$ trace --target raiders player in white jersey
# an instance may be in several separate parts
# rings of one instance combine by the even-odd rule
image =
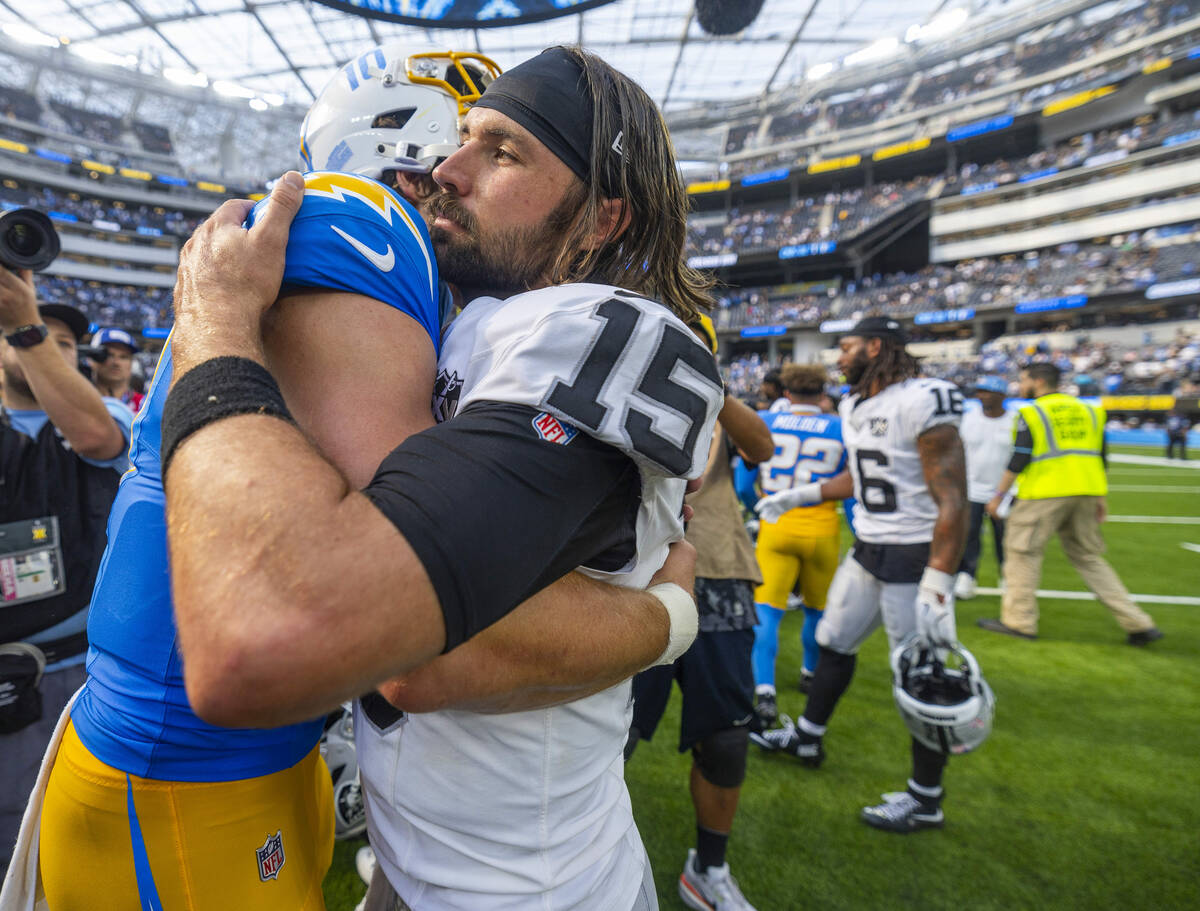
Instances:
[[[613,637],[609,617],[557,613],[552,625],[539,626],[541,588],[577,566],[617,583],[604,590],[645,584],[681,529],[682,479],[700,475],[723,394],[713,358],[681,322],[711,304],[707,282],[683,260],[687,202],[660,114],[643,90],[594,56],[573,48],[553,48],[493,81],[461,122],[462,146],[433,171],[440,189],[425,200],[438,267],[468,303],[442,351],[439,413],[456,416],[410,437],[391,452],[361,496],[287,420],[287,409],[259,354],[262,313],[278,292],[278,229],[239,231],[228,203],[184,250],[177,307],[177,379],[164,421],[168,525],[189,695],[200,694],[203,715],[223,724],[273,724],[379,685],[358,711],[369,822],[381,859],[366,900],[370,909],[578,908],[582,911],[648,911],[658,905],[622,779],[621,751],[628,722],[628,676],[655,660],[672,660],[695,633],[695,604],[677,584],[636,596],[668,606],[671,644],[661,654],[645,655],[645,633]],[[254,630],[228,620],[233,580],[255,605]],[[606,627],[606,654],[588,648],[592,626]],[[493,721],[487,714],[563,706]],[[601,665],[586,674],[561,662],[565,652],[575,664]],[[677,637],[676,616],[693,624]],[[222,659],[206,637],[230,649]]]
[[[502,715],[450,710],[402,716],[378,699],[364,699],[356,715],[355,736],[373,847],[386,878],[411,907],[425,909],[518,909],[530,907],[630,909],[644,875],[645,858],[624,782],[622,749],[632,714],[630,682],[625,682],[568,704]],[[452,399],[436,410],[467,421],[478,407],[506,403],[519,418],[507,432],[534,434],[569,450],[591,438],[626,453],[638,467],[640,493],[621,535],[580,571],[619,585],[643,588],[664,560],[668,543],[682,535],[683,475],[703,467],[713,417],[722,395],[712,356],[665,307],[610,286],[572,283],[502,299],[475,298],[449,328],[439,360],[439,373]],[[403,704],[403,687],[385,690]]]
[[[837,570],[829,591],[827,607],[817,631],[820,655],[803,717],[763,736],[764,748],[787,751],[813,768],[824,760],[823,736],[835,706],[851,682],[859,647],[882,622],[891,650],[915,633],[933,645],[944,646],[956,642],[953,597],[954,575],[965,541],[967,513],[964,451],[957,430],[964,407],[960,390],[946,381],[921,377],[917,360],[907,353],[900,323],[883,316],[862,319],[840,342],[839,365],[852,388],[839,407],[850,470],[828,482],[807,484],[763,499],[755,508],[765,518],[794,507],[855,495],[860,505],[855,514],[856,545]],[[912,773],[905,791],[885,794],[883,803],[863,809],[862,820],[878,828],[901,833],[942,824],[942,776],[947,757],[912,738]]]

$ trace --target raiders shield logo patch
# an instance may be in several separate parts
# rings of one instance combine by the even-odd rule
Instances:
[[[888,425],[888,418],[884,417],[875,417],[870,419],[869,428],[872,435],[877,437],[881,437],[887,435]]]
[[[262,847],[256,849],[260,879],[264,882],[270,879],[277,879],[280,871],[285,862],[285,856],[282,844],[281,829],[275,835],[267,837]]]
[[[436,377],[433,390],[433,408],[435,419],[440,423],[454,416],[457,409],[463,386],[463,379],[459,377],[456,371],[448,371],[443,370]]]

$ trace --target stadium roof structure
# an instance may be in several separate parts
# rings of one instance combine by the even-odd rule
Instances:
[[[255,106],[307,106],[338,67],[372,44],[398,39],[486,53],[508,68],[552,44],[582,43],[640,82],[667,112],[776,91],[856,52],[886,56],[897,53],[916,29],[960,24],[967,6],[978,13],[990,0],[764,0],[758,19],[737,36],[713,37],[700,30],[692,0],[616,0],[575,14],[528,24],[495,28],[495,22],[519,8],[519,0],[493,0],[485,5],[496,16],[487,27],[465,30],[425,28],[376,20],[301,0],[0,0],[0,28],[13,40],[65,47],[85,60],[207,88]],[[431,6],[414,0],[396,0],[391,5],[409,8]],[[1009,10],[1025,2],[996,0],[991,5]]]

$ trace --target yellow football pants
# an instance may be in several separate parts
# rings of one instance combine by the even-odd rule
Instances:
[[[824,610],[828,589],[838,565],[839,551],[839,535],[820,537],[800,537],[781,531],[775,526],[764,523],[760,526],[755,552],[764,582],[755,590],[755,602],[783,610],[787,608],[787,599],[799,580],[802,595],[806,606],[820,610]]]
[[[99,761],[87,751],[71,725],[66,731],[47,787],[40,831],[40,873],[49,908],[55,911],[224,911],[325,911],[321,882],[331,862],[334,837],[331,777],[316,748],[295,766],[270,775],[231,782],[166,782],[128,775]],[[144,858],[141,882],[135,870],[135,857]],[[152,877],[152,888],[147,889],[145,876]],[[159,901],[151,901],[148,892],[156,892]],[[134,843],[138,833],[145,849]]]

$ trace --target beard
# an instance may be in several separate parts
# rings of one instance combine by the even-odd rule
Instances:
[[[531,289],[539,284],[549,272],[561,253],[563,240],[580,206],[581,200],[577,194],[569,193],[538,225],[491,230],[483,228],[475,217],[452,195],[440,189],[425,201],[424,206],[441,278],[468,293],[485,291],[501,297]],[[462,230],[453,231],[431,226],[437,216],[443,216],[456,223]]]
[[[859,383],[869,363],[869,358],[865,351],[859,351],[844,370],[844,373],[847,384],[853,387]]]

